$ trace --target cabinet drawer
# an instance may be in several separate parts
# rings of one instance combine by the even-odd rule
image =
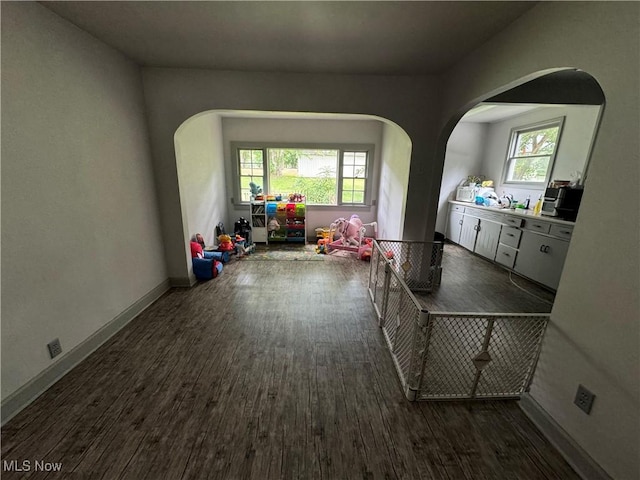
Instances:
[[[501,243],[498,247],[495,259],[495,261],[511,269],[514,265],[517,253],[516,249]]]
[[[552,224],[550,230],[550,234],[559,238],[570,240],[574,226],[561,225],[559,224]]]
[[[451,204],[450,207],[450,211],[453,212],[464,213],[465,211],[465,207],[460,205]]]
[[[527,219],[524,223],[524,227],[528,230],[534,231],[538,233],[549,233],[551,225],[550,223],[535,220],[531,220]]]
[[[509,226],[503,226],[500,237],[500,243],[514,248],[518,248],[522,232],[520,229]]]
[[[480,218],[490,220],[499,223],[503,223],[503,214],[491,211],[482,210],[480,207],[475,209],[467,209],[467,214],[473,215]]]
[[[524,219],[515,217],[510,215],[505,215],[504,218],[503,223],[510,226],[515,227],[521,227],[524,221]]]

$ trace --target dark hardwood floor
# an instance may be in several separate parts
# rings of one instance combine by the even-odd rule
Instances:
[[[20,473],[3,472],[2,478],[65,479],[387,479],[572,479],[578,477],[512,401],[469,403],[412,403],[405,400],[366,290],[368,263],[338,256],[319,261],[232,261],[218,279],[187,289],[171,290],[2,428],[2,460],[31,461],[32,471]],[[62,472],[34,472],[34,461],[62,462]]]
[[[442,277],[441,286],[429,293],[416,295],[424,307],[431,311],[500,313],[547,313],[551,311],[555,295],[550,291],[516,274],[510,275],[505,269],[474,254],[456,244],[446,243],[444,249]]]

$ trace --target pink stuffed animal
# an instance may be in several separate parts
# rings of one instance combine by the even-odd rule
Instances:
[[[344,218],[339,218],[330,226],[341,236],[343,245],[360,245],[360,239],[361,229],[363,228],[363,224],[360,218],[354,214],[347,220]]]

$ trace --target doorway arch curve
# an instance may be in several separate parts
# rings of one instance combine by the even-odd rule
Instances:
[[[267,141],[270,129],[263,127],[270,122],[279,121],[283,125],[290,127],[307,121],[316,126],[324,122],[329,126],[336,122],[332,127],[328,128],[327,135],[337,135],[336,123],[350,121],[366,123],[378,122],[380,131],[374,151],[374,169],[372,183],[375,193],[373,202],[365,208],[321,207],[309,209],[308,217],[310,230],[318,226],[327,225],[336,218],[357,213],[365,221],[378,221],[379,228],[390,237],[401,238],[406,208],[412,148],[412,142],[406,131],[396,123],[386,118],[367,114],[341,114],[273,111],[235,110],[221,109],[203,111],[188,118],[179,125],[174,134],[174,143],[183,240],[186,247],[194,233],[202,233],[207,244],[215,243],[214,233],[216,224],[221,221],[228,227],[232,225],[235,218],[247,215],[234,199],[233,185],[234,180],[231,165],[233,155],[228,144],[230,139],[222,137],[222,122],[232,123],[240,120],[245,123],[259,125],[261,141]],[[189,249],[185,247],[185,259],[191,284],[193,280]],[[298,143],[312,142],[323,136],[319,133],[312,139],[299,138]],[[343,140],[349,138],[349,133],[339,132],[343,136]],[[355,140],[337,143],[360,143]],[[291,135],[284,133],[285,137],[291,142]],[[284,141],[284,137],[272,141]]]

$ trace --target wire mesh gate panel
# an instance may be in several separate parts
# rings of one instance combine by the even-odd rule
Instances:
[[[427,322],[425,335],[428,339],[423,358],[423,365],[417,399],[494,398],[516,397],[525,392],[529,385],[537,362],[542,340],[549,318],[549,314],[488,314],[466,313],[437,313],[431,312]]]
[[[439,400],[518,397],[527,390],[532,378],[549,318],[549,314],[502,314],[427,312],[411,292],[429,290],[440,281],[441,242],[400,242],[383,240],[374,242],[369,278],[369,292],[406,396],[411,400]],[[408,244],[422,244],[422,248],[416,248]],[[428,268],[423,264],[427,258]]]
[[[441,265],[444,246],[443,242],[435,241],[431,242],[376,240],[374,243],[385,258],[411,290],[415,292],[426,292],[431,291],[433,287],[440,285],[441,277]]]
[[[420,378],[421,363],[424,341],[423,332],[420,328],[420,319],[427,317],[427,312],[423,311],[418,301],[387,260],[378,251],[378,255],[373,254],[370,278],[370,294],[379,316],[379,324],[382,330],[407,398],[414,400]]]

